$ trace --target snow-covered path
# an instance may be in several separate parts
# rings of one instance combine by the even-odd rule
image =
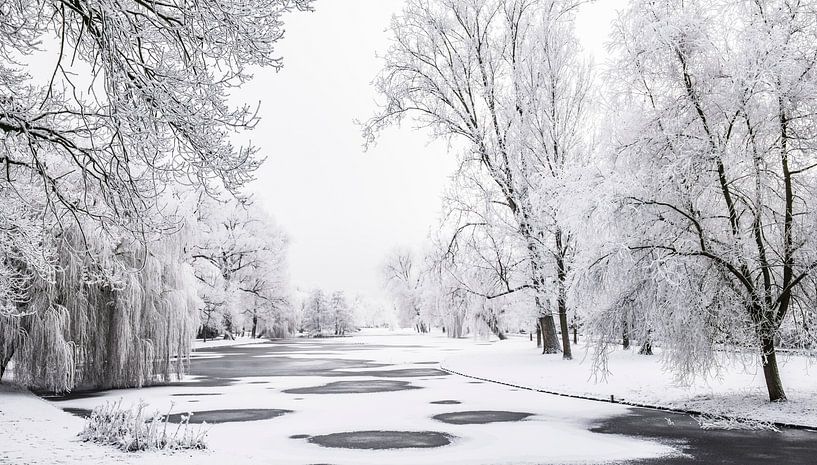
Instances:
[[[691,427],[688,417],[630,409],[623,406],[547,395],[445,374],[437,369],[440,359],[474,349],[474,340],[450,340],[435,336],[387,335],[324,340],[299,340],[203,349],[195,354],[191,377],[182,383],[145,389],[118,390],[50,402],[60,408],[89,409],[105,401],[122,399],[124,404],[145,400],[151,408],[166,411],[173,403],[175,412],[196,411],[211,421],[264,418],[268,419],[218,423],[209,426],[208,451],[177,454],[127,454],[82,443],[57,444],[60,463],[88,463],[88,458],[104,452],[106,463],[173,464],[273,463],[278,464],[520,464],[607,463],[633,460],[639,463],[686,463],[669,444],[692,443],[691,454],[712,446],[687,435]],[[781,440],[796,450],[815,437],[804,432],[791,432],[786,436],[768,436],[775,433],[754,433],[774,446]],[[55,463],[47,450],[32,451],[28,456],[18,447],[15,456],[23,463]],[[720,436],[739,446],[751,433],[722,433],[712,437],[717,450]],[[667,434],[656,434],[658,429],[671,423],[679,425]],[[376,449],[402,445],[436,446],[424,448]],[[666,444],[641,436],[645,432],[664,439]],[[776,463],[791,463],[782,454]],[[77,451],[77,461],[71,461],[71,450]]]

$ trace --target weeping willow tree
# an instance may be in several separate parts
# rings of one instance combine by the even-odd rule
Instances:
[[[106,387],[144,384],[180,371],[188,348],[194,297],[190,270],[181,263],[182,237],[138,239],[144,233],[166,235],[165,195],[179,185],[214,195],[222,190],[238,196],[262,161],[255,146],[233,146],[230,136],[253,128],[259,120],[255,106],[232,104],[227,94],[250,81],[249,69],[282,67],[276,44],[283,35],[283,17],[290,12],[311,10],[311,0],[265,0],[169,2],[134,0],[1,0],[0,9],[0,229],[0,368],[14,362],[14,376],[28,386],[60,391],[86,385]]]
[[[33,277],[28,300],[20,304],[19,316],[4,318],[0,323],[4,349],[14,363],[14,376],[18,382],[33,389],[58,392],[79,388],[138,387],[156,382],[167,381],[182,374],[190,352],[198,306],[192,269],[183,263],[184,234],[178,233],[147,244],[123,237],[113,242],[107,232],[66,230],[55,247],[57,265],[54,277]]]

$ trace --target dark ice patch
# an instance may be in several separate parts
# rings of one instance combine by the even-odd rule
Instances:
[[[291,412],[290,410],[276,409],[227,409],[223,410],[217,410],[197,411],[193,412],[188,423],[195,424],[200,424],[206,422],[210,424],[233,422],[241,422],[265,420],[277,417]],[[86,418],[91,417],[91,410],[79,408],[64,408],[63,410],[74,415]],[[187,416],[189,413],[174,413],[168,416],[168,422],[173,423],[180,423],[183,416]],[[149,420],[153,418],[152,414],[147,414],[145,418]]]
[[[58,402],[79,399],[99,397],[105,394],[106,391],[86,391],[78,390],[70,392],[61,394],[37,393],[46,400]]]
[[[342,381],[332,382],[324,385],[287,389],[282,392],[292,394],[335,394],[358,393],[369,393],[398,391],[416,389],[420,388],[412,385],[407,381],[387,380],[364,380],[360,381]]]
[[[438,401],[434,401],[430,402],[431,404],[444,405],[448,405],[461,404],[462,402],[455,400],[440,400]]]
[[[332,373],[329,375],[338,376],[367,376],[389,378],[419,377],[440,376],[449,376],[449,373],[438,369],[430,368],[406,368],[404,369],[380,370],[356,371],[341,371]]]
[[[226,387],[237,383],[239,380],[235,378],[228,378],[204,376],[198,375],[202,376],[196,379],[187,381],[159,384],[156,386],[170,386],[170,385],[178,387],[195,387],[199,388],[206,387]]]
[[[353,432],[346,432],[310,437],[308,441],[325,447],[355,449],[382,450],[387,449],[422,448],[433,448],[449,445],[454,437],[445,433],[430,431],[357,431]]]
[[[63,408],[62,410],[73,415],[84,418],[90,418],[91,414],[91,410],[87,409],[79,408]]]
[[[312,436],[308,435],[309,434],[296,434],[294,435],[289,436],[290,439],[306,439]]]
[[[432,418],[436,420],[451,424],[463,425],[466,424],[483,424],[499,422],[509,422],[520,421],[532,415],[531,413],[519,412],[497,411],[489,411],[467,411],[446,413],[435,415]]]

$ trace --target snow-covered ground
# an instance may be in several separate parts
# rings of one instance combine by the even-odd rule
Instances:
[[[442,364],[443,368],[462,374],[528,388],[607,400],[612,396],[617,400],[632,403],[744,418],[766,422],[774,422],[817,427],[817,361],[801,356],[778,355],[784,387],[789,402],[772,404],[768,400],[761,366],[749,357],[745,360],[729,364],[713,379],[698,379],[688,385],[677,383],[672,373],[663,369],[659,348],[654,356],[640,356],[637,347],[628,351],[617,350],[611,355],[606,380],[593,375],[590,356],[583,345],[574,348],[574,361],[563,361],[560,355],[542,355],[526,337],[513,337],[508,340],[449,357]]]
[[[791,404],[769,406],[762,398],[762,376],[737,371],[724,374],[722,381],[685,388],[672,384],[672,377],[661,370],[657,357],[641,357],[629,352],[614,355],[610,366],[612,373],[607,382],[593,383],[588,360],[582,361],[580,349],[574,362],[540,355],[527,339],[516,338],[506,341],[464,339],[451,341],[440,334],[424,335],[375,329],[352,337],[315,340],[260,342],[232,347],[227,340],[214,350],[194,352],[193,361],[227,367],[246,366],[246,376],[232,376],[228,383],[212,383],[213,376],[187,377],[184,384],[103,392],[98,395],[54,402],[5,386],[0,392],[0,464],[21,465],[59,464],[210,465],[262,463],[289,464],[326,463],[341,464],[464,464],[609,463],[679,454],[678,444],[591,431],[600,421],[629,414],[627,406],[555,396],[457,376],[383,376],[382,370],[434,369],[439,361],[443,367],[478,377],[529,387],[609,399],[610,394],[628,401],[735,414],[767,420],[814,424],[817,393],[805,360],[789,359],[782,369]],[[111,448],[81,442],[76,438],[85,420],[60,410],[65,407],[88,409],[120,398],[125,406],[144,400],[151,410],[181,412],[226,409],[286,409],[292,412],[272,419],[208,425],[207,451],[123,453]],[[455,436],[451,445],[429,449],[361,450],[323,447],[293,436],[368,430],[409,431],[435,431]],[[366,381],[375,379],[409,382],[415,389],[390,392],[329,394],[287,393],[289,389],[319,386],[339,381]],[[446,424],[432,418],[435,414],[479,410],[496,410],[534,414],[523,421],[487,424]],[[268,367],[290,364],[310,372],[260,377]],[[319,368],[337,362],[340,366],[351,361],[364,362],[353,368]],[[432,404],[442,400],[457,400],[460,404]]]
[[[16,465],[45,463],[47,459],[56,464],[100,464],[114,462],[111,450],[100,447],[88,447],[74,439],[83,426],[83,420],[63,412],[56,406],[26,391],[5,384],[0,386],[0,464]]]
[[[49,402],[25,392],[6,389],[0,394],[0,464],[76,464],[117,463],[155,465],[210,465],[262,463],[289,464],[323,463],[344,464],[535,464],[545,460],[552,463],[599,463],[660,456],[677,453],[672,447],[645,439],[593,432],[589,430],[599,419],[627,414],[624,406],[548,396],[489,383],[477,383],[460,376],[428,376],[404,378],[417,388],[405,391],[343,394],[291,394],[283,390],[322,385],[329,382],[373,379],[361,373],[378,369],[355,369],[355,376],[247,376],[229,385],[212,386],[191,384],[108,391],[99,396]],[[60,410],[65,407],[89,409],[108,401],[121,399],[124,406],[143,400],[153,409],[165,412],[174,403],[174,411],[261,408],[287,409],[293,412],[268,420],[209,425],[206,451],[167,453],[124,453],[110,448],[79,442],[76,437],[84,421]],[[300,341],[285,352],[278,351],[275,343],[264,343],[194,354],[194,358],[223,358],[228,366],[232,357],[247,356],[241,347],[256,352],[267,346],[274,350],[252,358],[253,364],[277,358],[303,361],[307,367],[327,359],[356,359],[390,365],[379,369],[434,368],[434,362],[456,353],[481,349],[488,341],[451,340],[438,336],[370,332],[359,336],[337,339]],[[456,436],[451,445],[428,449],[366,450],[327,448],[289,437],[298,434],[318,435],[338,432],[367,430],[436,431]],[[450,425],[431,418],[435,414],[470,410],[502,410],[535,414],[524,421],[475,425]],[[430,402],[456,398],[460,405],[442,405]]]

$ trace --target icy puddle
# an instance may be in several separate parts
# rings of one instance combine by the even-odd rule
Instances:
[[[308,442],[326,447],[352,449],[367,449],[374,450],[420,448],[433,448],[445,446],[451,443],[453,436],[445,433],[429,431],[357,431],[355,432],[345,432],[309,437]]]
[[[502,422],[514,422],[523,420],[533,415],[532,413],[501,411],[486,411],[469,411],[446,413],[435,415],[431,418],[446,423],[458,425],[475,424],[484,424]]]

